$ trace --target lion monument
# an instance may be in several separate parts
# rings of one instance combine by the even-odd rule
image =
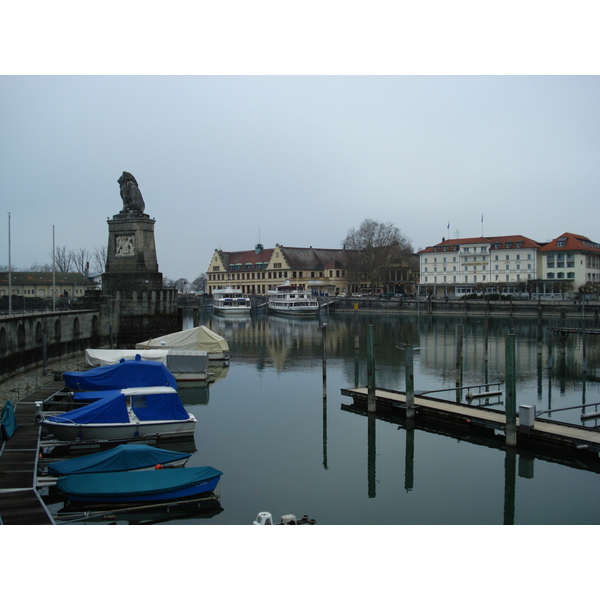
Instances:
[[[145,204],[136,180],[132,174],[124,171],[120,178],[118,180],[120,187],[120,194],[123,201],[123,212],[135,212],[144,213],[145,209]]]

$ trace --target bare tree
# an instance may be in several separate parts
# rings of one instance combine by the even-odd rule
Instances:
[[[67,251],[66,246],[55,248],[54,257],[52,251],[50,254],[51,258],[53,258],[57,271],[62,272],[71,272],[73,265],[73,256],[71,252]]]
[[[351,280],[356,281],[366,279],[369,283],[372,291],[384,282],[388,270],[391,265],[406,263],[413,250],[411,241],[401,233],[397,227],[390,222],[384,223],[369,219],[365,219],[358,229],[351,228],[342,243],[345,250],[351,250],[348,254],[348,271]]]
[[[201,273],[198,277],[191,282],[189,286],[189,290],[195,292],[204,293],[206,289],[207,278],[205,273]]]
[[[70,252],[72,259],[72,264],[78,273],[85,274],[86,270],[89,266],[90,254],[88,250],[82,248]]]
[[[92,271],[99,273],[103,273],[106,267],[107,251],[107,246],[103,246],[99,248],[95,248],[92,257]]]
[[[184,293],[186,291],[189,284],[188,280],[185,278],[180,278],[174,282],[174,286],[180,293]]]
[[[34,262],[29,269],[30,272],[52,272],[52,265],[47,263],[42,265],[36,262]]]

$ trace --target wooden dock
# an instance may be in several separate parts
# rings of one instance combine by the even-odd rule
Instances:
[[[15,415],[18,427],[13,436],[0,447],[0,525],[33,525],[56,524],[37,491],[37,466],[40,447],[40,427],[36,422],[36,402],[45,400],[64,387],[64,382],[52,382],[19,401],[15,408]]]
[[[413,420],[406,417],[406,397],[403,392],[376,388],[376,417],[397,422],[403,426],[410,422],[415,427],[449,435],[466,440],[474,440],[497,439],[499,447],[505,447],[504,434],[506,426],[505,412],[484,406],[471,406],[466,403],[460,403],[418,395],[414,398],[415,416]],[[589,427],[556,422],[537,417],[532,428],[521,428],[517,415],[517,449],[540,452],[548,456],[560,456],[560,462],[572,463],[583,462],[589,465],[590,469],[600,473],[600,430]],[[354,406],[342,406],[342,408],[367,415],[368,397],[368,388],[341,389],[342,395],[349,396],[354,400]]]

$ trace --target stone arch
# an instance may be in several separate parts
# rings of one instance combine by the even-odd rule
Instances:
[[[94,315],[92,319],[91,326],[91,335],[96,337],[99,333],[99,320],[97,316],[98,315]]]
[[[7,338],[6,331],[4,327],[0,328],[0,353],[6,353],[7,351]]]
[[[58,342],[61,340],[62,333],[61,330],[61,323],[60,319],[56,319],[56,320],[54,324],[54,333],[55,341]]]
[[[35,341],[37,345],[42,344],[43,340],[43,332],[44,334],[42,323],[39,321],[37,321],[35,329]]]
[[[78,317],[75,317],[73,321],[73,338],[76,338],[75,339],[80,337],[81,331],[80,321]]]
[[[19,351],[25,350],[26,345],[26,334],[25,327],[23,323],[19,323],[17,330],[17,346]]]

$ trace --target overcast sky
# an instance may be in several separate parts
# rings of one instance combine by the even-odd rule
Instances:
[[[544,242],[569,230],[600,242],[598,199],[600,176],[600,78],[596,76],[362,75],[264,75],[117,76],[5,75],[0,77],[0,240],[0,264],[8,264],[8,215],[10,211],[12,265],[20,269],[50,261],[53,225],[57,246],[91,251],[108,243],[108,220],[123,208],[117,180],[124,170],[136,177],[149,215],[156,219],[155,232],[159,269],[167,277],[193,279],[206,270],[214,250],[235,251],[252,249],[256,244],[339,248],[348,230],[368,218],[395,224],[417,250],[446,238],[519,234]]]

